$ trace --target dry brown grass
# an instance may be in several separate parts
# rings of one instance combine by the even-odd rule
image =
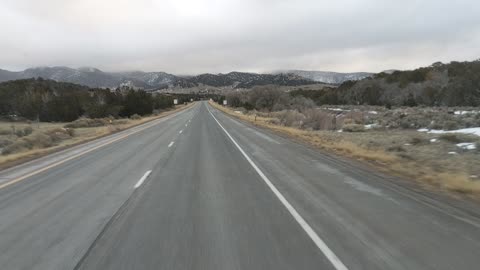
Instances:
[[[5,137],[19,147],[7,155],[0,155],[0,170],[36,158],[83,143],[136,126],[171,114],[180,110],[186,109],[194,104],[192,103],[185,105],[177,105],[174,109],[150,116],[144,117],[140,119],[124,119],[116,120],[115,125],[92,127],[75,128],[73,133],[64,128],[67,123],[13,123],[16,129],[23,129],[30,126],[33,130],[33,133],[26,137],[18,137],[10,132],[5,135],[0,137]],[[0,129],[5,130],[12,130],[12,123],[6,122],[0,122]],[[60,132],[66,136],[62,138],[55,138],[55,135],[60,136]]]
[[[480,192],[480,180],[476,180],[472,175],[480,176],[480,155],[473,151],[462,153],[455,145],[456,141],[444,140],[437,135],[419,133],[415,131],[369,131],[357,133],[342,133],[331,131],[311,131],[290,127],[282,126],[275,118],[257,116],[250,114],[238,114],[229,109],[215,103],[211,102],[214,107],[226,113],[243,120],[288,136],[318,148],[348,157],[367,162],[379,170],[388,173],[417,181],[421,184],[440,188],[446,190],[469,195],[479,198]],[[448,155],[447,151],[459,151],[459,155]],[[429,143],[431,138],[437,138],[437,142]],[[479,139],[473,136],[469,136],[469,140]]]

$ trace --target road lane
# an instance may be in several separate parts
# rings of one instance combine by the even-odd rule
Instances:
[[[220,123],[217,118],[213,115],[209,109],[208,110],[210,114],[218,124],[228,137],[234,144],[242,154],[249,163],[255,170],[265,183],[275,195],[282,204],[289,212],[292,216],[302,228],[305,232],[330,262],[337,270],[349,270],[343,263],[321,238],[318,235],[305,220],[290,203],[281,193],[266,175],[265,175],[245,152],[243,149],[235,140],[230,134]]]
[[[148,182],[141,187],[135,197],[109,227],[95,244],[78,269],[334,269],[326,258],[264,183],[257,173],[244,158],[215,122],[204,106],[199,112],[198,117],[183,134],[182,139],[176,143],[176,149],[164,167],[154,168]]]
[[[178,130],[194,116],[199,107],[197,106],[158,123],[147,129],[124,139],[108,145],[35,175],[13,185],[0,189],[0,269],[72,269],[119,207],[132,195],[136,181],[149,169],[162,164],[172,154],[167,145],[173,139],[178,139]],[[10,169],[7,173],[16,173]]]
[[[352,163],[328,156],[270,132],[236,120],[212,108],[214,114],[220,122],[232,135],[272,181],[280,191],[336,253],[350,269],[475,269],[480,261],[478,256],[480,248],[480,219],[478,204],[429,193],[411,190],[411,185],[376,174]]]

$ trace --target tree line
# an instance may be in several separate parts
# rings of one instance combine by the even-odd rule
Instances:
[[[448,64],[435,63],[431,66],[410,71],[396,71],[390,74],[384,73],[376,74],[373,78],[369,78],[358,81],[346,81],[338,87],[323,87],[313,90],[300,88],[286,92],[280,90],[278,86],[272,85],[255,87],[249,90],[232,92],[226,95],[228,104],[235,107],[243,107],[249,110],[253,109],[273,111],[304,106],[310,107],[312,103],[316,105],[376,105],[389,107],[398,106],[480,106],[480,61],[472,62],[452,62]]]
[[[109,89],[92,88],[70,83],[59,82],[38,78],[34,79],[17,80],[5,82],[0,84],[0,115],[5,116],[13,116],[22,117],[28,119],[49,122],[67,122],[75,120],[82,116],[93,118],[101,118],[110,116],[115,117],[129,117],[135,114],[142,115],[152,114],[154,110],[160,110],[169,108],[173,106],[173,99],[178,98],[182,103],[187,101],[187,97],[178,97],[173,95],[163,94],[151,94],[141,90],[137,91],[130,89],[116,89],[114,92]]]

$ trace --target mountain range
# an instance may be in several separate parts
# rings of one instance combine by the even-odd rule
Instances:
[[[34,78],[40,77],[57,81],[74,83],[94,87],[115,88],[121,86],[126,86],[147,89],[159,89],[172,87],[183,88],[197,87],[203,85],[218,87],[243,88],[250,88],[257,85],[261,85],[272,84],[286,86],[292,86],[305,85],[319,83],[339,84],[349,80],[359,80],[372,75],[371,73],[345,73],[293,70],[289,71],[277,72],[270,74],[263,74],[239,72],[232,72],[224,74],[213,74],[207,73],[194,76],[179,76],[163,72],[145,72],[141,71],[119,72],[105,72],[96,68],[86,67],[76,69],[67,67],[42,67],[30,68],[23,71],[16,72],[0,69],[0,82],[19,79]]]

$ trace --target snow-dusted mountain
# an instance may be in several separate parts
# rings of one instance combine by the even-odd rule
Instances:
[[[35,68],[31,68],[18,72],[13,72],[4,70],[0,70],[0,82],[11,80],[31,78],[36,78],[40,77],[57,81],[74,83],[84,85],[91,87],[107,87],[114,88],[123,85],[129,85],[148,89],[162,87],[174,83],[176,76],[162,72],[104,72],[98,69],[90,67],[84,67],[76,69],[67,67],[37,67]]]
[[[57,81],[74,83],[91,87],[104,87],[115,88],[119,86],[125,86],[149,89],[157,89],[172,86],[187,88],[202,85],[207,85],[219,87],[248,88],[258,85],[272,84],[289,86],[294,85],[314,84],[314,81],[292,73],[268,74],[264,74],[237,72],[232,72],[225,74],[201,74],[196,76],[182,77],[162,72],[144,72],[140,71],[122,72],[104,72],[98,69],[90,67],[85,67],[76,69],[67,67],[37,67],[18,72],[13,72],[4,70],[0,70],[0,82],[4,81],[40,77]]]
[[[355,81],[360,80],[371,76],[375,73],[362,72],[348,73],[344,73],[324,71],[316,71],[294,70],[288,70],[286,71],[280,71],[277,73],[291,73],[317,82],[321,82],[331,84],[340,84],[346,81]]]

